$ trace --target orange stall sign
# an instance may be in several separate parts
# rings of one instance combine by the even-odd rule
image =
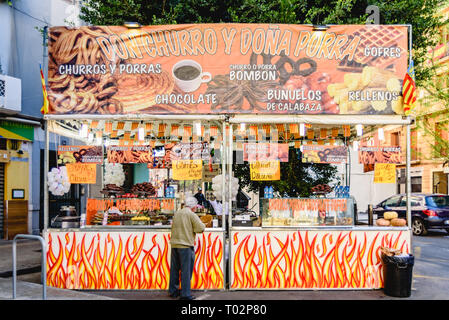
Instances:
[[[202,160],[172,160],[173,180],[198,180],[202,179],[202,175],[203,169]]]
[[[255,161],[250,163],[250,174],[251,180],[258,181],[267,181],[280,180],[280,161]]]
[[[396,164],[392,163],[375,163],[374,172],[374,183],[396,183]]]
[[[96,164],[78,163],[67,163],[66,165],[68,177],[71,184],[96,184]]]

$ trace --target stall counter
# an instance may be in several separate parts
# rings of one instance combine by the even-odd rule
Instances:
[[[406,227],[368,227],[349,226],[345,227],[263,228],[254,228],[232,227],[230,234],[231,245],[230,252],[230,290],[250,289],[248,290],[260,289],[264,290],[271,289],[286,290],[307,289],[378,289],[383,287],[383,279],[380,248],[383,246],[400,249],[403,253],[411,253],[411,230]]]
[[[47,244],[47,285],[54,287],[66,289],[117,289],[122,290],[155,289],[164,290],[168,289],[170,266],[170,229],[141,227],[123,228],[106,227],[96,228],[92,227],[77,229],[48,229],[44,231],[44,237]],[[206,228],[205,232],[196,236],[195,247],[196,259],[191,284],[193,289],[219,290],[224,289],[224,233],[222,229],[213,229]]]

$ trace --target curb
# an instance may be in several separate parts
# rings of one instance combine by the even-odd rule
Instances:
[[[16,272],[17,276],[22,275],[24,275],[34,273],[41,272],[41,266],[39,265],[40,266],[26,267],[28,268],[17,269]],[[0,278],[11,278],[13,275],[12,270],[10,271],[0,272]]]

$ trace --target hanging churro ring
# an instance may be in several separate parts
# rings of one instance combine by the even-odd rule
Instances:
[[[110,98],[111,99],[104,100],[100,102],[98,109],[98,113],[103,114],[119,114],[123,113],[123,105],[119,100]]]

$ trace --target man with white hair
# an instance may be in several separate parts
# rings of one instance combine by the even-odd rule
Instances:
[[[191,300],[196,298],[191,295],[191,280],[193,272],[195,258],[194,245],[195,237],[196,233],[201,233],[205,230],[205,226],[197,215],[191,209],[195,207],[198,203],[195,197],[189,195],[185,200],[185,207],[174,214],[171,230],[171,237],[170,241],[171,247],[171,262],[170,269],[169,296],[174,298],[179,297],[183,300]],[[179,276],[181,276],[181,289],[179,289]]]

